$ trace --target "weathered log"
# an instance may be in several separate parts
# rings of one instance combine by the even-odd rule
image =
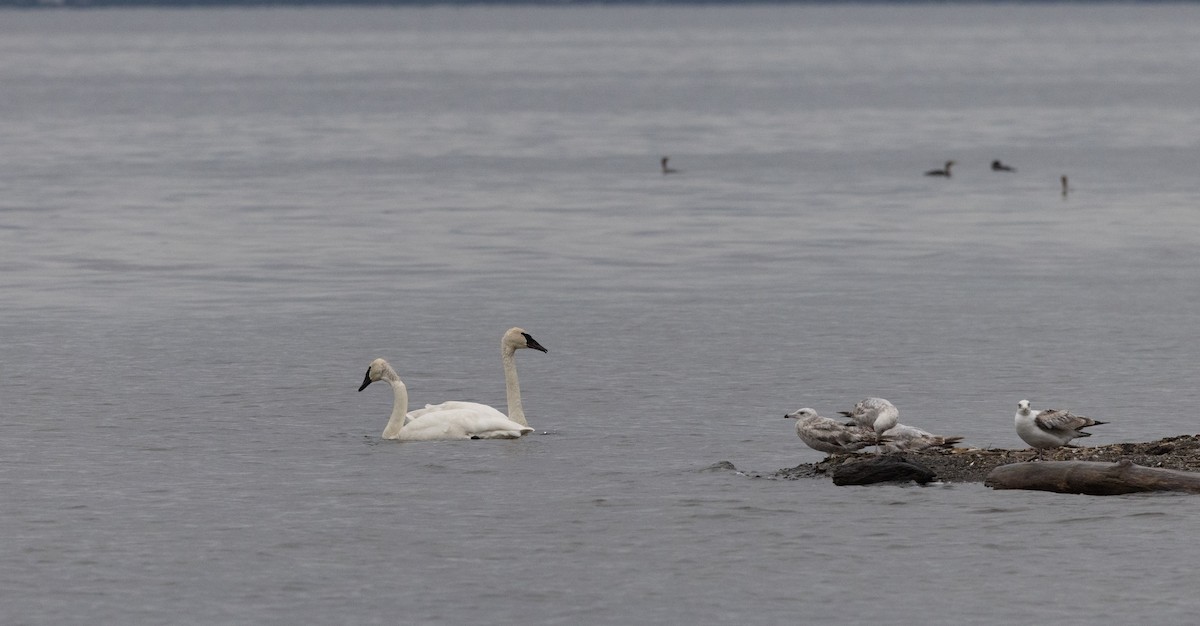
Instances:
[[[1082,461],[1028,462],[1005,465],[995,468],[988,474],[984,484],[995,489],[1022,489],[1093,495],[1117,495],[1130,493],[1160,491],[1179,491],[1200,494],[1200,473],[1140,466],[1126,459],[1113,463]]]
[[[903,482],[914,481],[920,484],[928,483],[936,477],[933,471],[921,464],[899,455],[875,456],[868,460],[840,465],[832,473],[833,484],[841,486],[873,484],[883,482]]]

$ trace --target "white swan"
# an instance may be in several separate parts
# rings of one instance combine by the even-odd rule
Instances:
[[[504,417],[465,408],[437,411],[406,423],[408,396],[406,387],[392,367],[381,357],[371,363],[360,387],[360,392],[373,382],[383,380],[389,383],[394,393],[394,403],[389,421],[382,434],[383,439],[406,441],[453,440],[458,439],[516,439],[534,430]]]
[[[449,401],[415,410],[407,414],[405,423],[422,417],[449,410],[470,410],[500,418],[509,419],[523,426],[529,426],[523,411],[514,354],[516,350],[528,348],[544,352],[549,352],[539,342],[521,328],[515,327],[505,332],[501,341],[502,362],[505,376],[508,416],[489,405],[474,402],[458,401]]]

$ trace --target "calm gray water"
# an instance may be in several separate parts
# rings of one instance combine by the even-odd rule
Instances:
[[[0,586],[4,624],[785,623],[1193,623],[1200,498],[1171,496],[1097,498],[989,491],[981,485],[838,488],[824,481],[778,481],[703,469],[726,459],[752,475],[816,460],[781,415],[806,405],[829,415],[870,394],[892,399],[905,421],[982,446],[1020,447],[1011,418],[1021,398],[1110,421],[1089,441],[1101,444],[1197,432],[1200,289],[1200,6],[939,6],[880,7],[138,10],[0,12]],[[392,400],[385,386],[355,392],[370,359],[388,357],[408,384],[414,404],[467,398],[504,406],[498,337],[516,324],[550,349],[517,355],[527,412],[540,434],[517,441],[398,444],[379,440]],[[959,162],[949,181],[920,175],[950,158]],[[993,158],[1017,166],[1015,175],[988,171]],[[683,173],[659,174],[660,155]]]

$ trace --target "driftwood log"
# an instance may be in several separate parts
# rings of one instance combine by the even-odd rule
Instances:
[[[920,484],[925,484],[937,477],[934,472],[920,463],[909,460],[900,455],[875,456],[867,460],[841,465],[832,471],[832,480],[835,485],[843,486],[852,485],[865,485],[886,482],[903,482],[914,481]]]
[[[997,467],[990,472],[985,480],[985,485],[997,489],[1022,489],[1093,495],[1116,495],[1141,492],[1164,491],[1176,491],[1200,494],[1200,473],[1139,466],[1128,460],[1122,460],[1115,463],[1080,461],[1064,461],[1016,463]]]

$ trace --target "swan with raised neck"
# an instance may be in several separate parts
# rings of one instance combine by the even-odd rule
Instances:
[[[423,408],[409,412],[406,417],[407,422],[448,410],[468,409],[511,420],[521,425],[528,426],[528,422],[524,414],[515,362],[515,351],[519,349],[532,349],[544,352],[549,352],[541,344],[522,328],[514,327],[504,333],[501,340],[501,353],[505,379],[508,415],[488,405],[475,402],[459,401],[449,401],[434,405],[427,405]]]
[[[387,361],[379,357],[371,363],[359,388],[360,392],[375,381],[385,381],[391,386],[394,396],[393,406],[388,423],[382,434],[383,439],[407,441],[469,439],[509,439],[518,438],[534,430],[501,416],[466,408],[451,409],[432,413],[416,420],[407,420],[408,393],[405,385]]]
[[[502,337],[501,344],[502,363],[505,377],[508,418],[522,425],[528,425],[523,409],[520,391],[519,381],[515,364],[515,350],[529,348],[548,354],[548,350],[529,334],[519,327],[515,327],[508,330]]]

